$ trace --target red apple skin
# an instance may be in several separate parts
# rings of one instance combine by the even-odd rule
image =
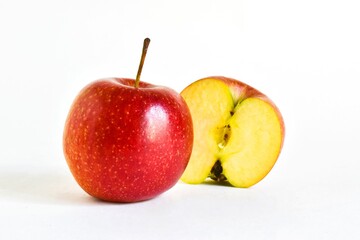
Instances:
[[[65,157],[72,174],[78,183],[87,193],[96,198],[113,202],[134,202],[150,199],[166,191],[176,184],[186,167],[191,154],[193,142],[193,127],[190,112],[185,102],[179,94],[168,88],[140,82],[139,88],[134,88],[135,80],[122,78],[112,78],[99,80],[89,84],[79,93],[72,105],[65,124],[63,139],[63,148]]]
[[[284,141],[285,135],[285,126],[282,114],[278,108],[275,104],[269,97],[253,87],[250,86],[236,79],[220,76],[210,76],[212,77],[208,77],[198,80],[199,81],[206,79],[216,79],[221,81],[225,83],[230,89],[235,99],[240,99],[241,101],[247,98],[251,97],[260,99],[272,106],[275,111],[280,123],[281,131],[282,135],[281,148],[282,149]]]

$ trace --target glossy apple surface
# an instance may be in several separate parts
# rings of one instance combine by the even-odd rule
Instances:
[[[194,127],[194,146],[189,163],[181,179],[185,182],[195,184],[203,182],[209,177],[220,182],[227,181],[235,187],[249,187],[259,182],[269,173],[277,160],[282,148],[285,134],[285,126],[281,113],[274,103],[265,95],[249,85],[234,79],[216,76],[199,80],[186,87],[181,93],[188,105],[192,115]]]
[[[193,128],[189,109],[181,96],[171,89],[140,82],[138,88],[134,87],[135,81],[131,79],[112,78],[95,81],[84,88],[74,100],[66,121],[63,138],[63,144],[64,154],[71,172],[78,183],[87,193],[102,200],[118,202],[132,202],[146,200],[154,197],[171,188],[179,179],[186,167],[191,154],[193,139]]]

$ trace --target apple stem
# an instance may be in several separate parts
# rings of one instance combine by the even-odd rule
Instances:
[[[141,58],[137,74],[135,82],[135,88],[138,88],[139,86],[140,78],[146,55],[147,51],[150,41],[150,39],[149,38],[145,38],[144,40],[142,52]]]

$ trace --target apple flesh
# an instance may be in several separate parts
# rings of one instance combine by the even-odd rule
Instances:
[[[181,93],[189,108],[192,116],[194,128],[194,144],[192,154],[188,165],[181,178],[185,183],[197,184],[203,182],[209,177],[220,182],[227,181],[235,187],[249,187],[259,182],[269,173],[277,160],[283,145],[285,131],[283,119],[279,110],[273,102],[264,94],[248,85],[237,80],[224,77],[208,77],[197,81],[185,88]]]
[[[171,89],[142,82],[136,88],[134,79],[111,78],[95,81],[84,88],[78,95],[72,105],[66,121],[63,138],[63,144],[64,154],[71,172],[78,183],[88,194],[103,200],[115,202],[133,202],[145,200],[152,198],[171,188],[180,178],[186,167],[190,157],[193,143],[193,129],[191,117],[188,107],[182,97]]]

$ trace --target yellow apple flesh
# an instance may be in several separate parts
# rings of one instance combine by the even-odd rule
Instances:
[[[223,77],[208,77],[197,81],[185,88],[181,93],[189,108],[192,116],[194,131],[194,142],[192,154],[188,165],[181,178],[183,182],[194,184],[202,183],[209,177],[220,182],[227,181],[235,187],[249,187],[259,182],[269,173],[277,160],[283,144],[285,132],[283,119],[279,110],[276,106],[268,97],[257,90],[237,80]]]

